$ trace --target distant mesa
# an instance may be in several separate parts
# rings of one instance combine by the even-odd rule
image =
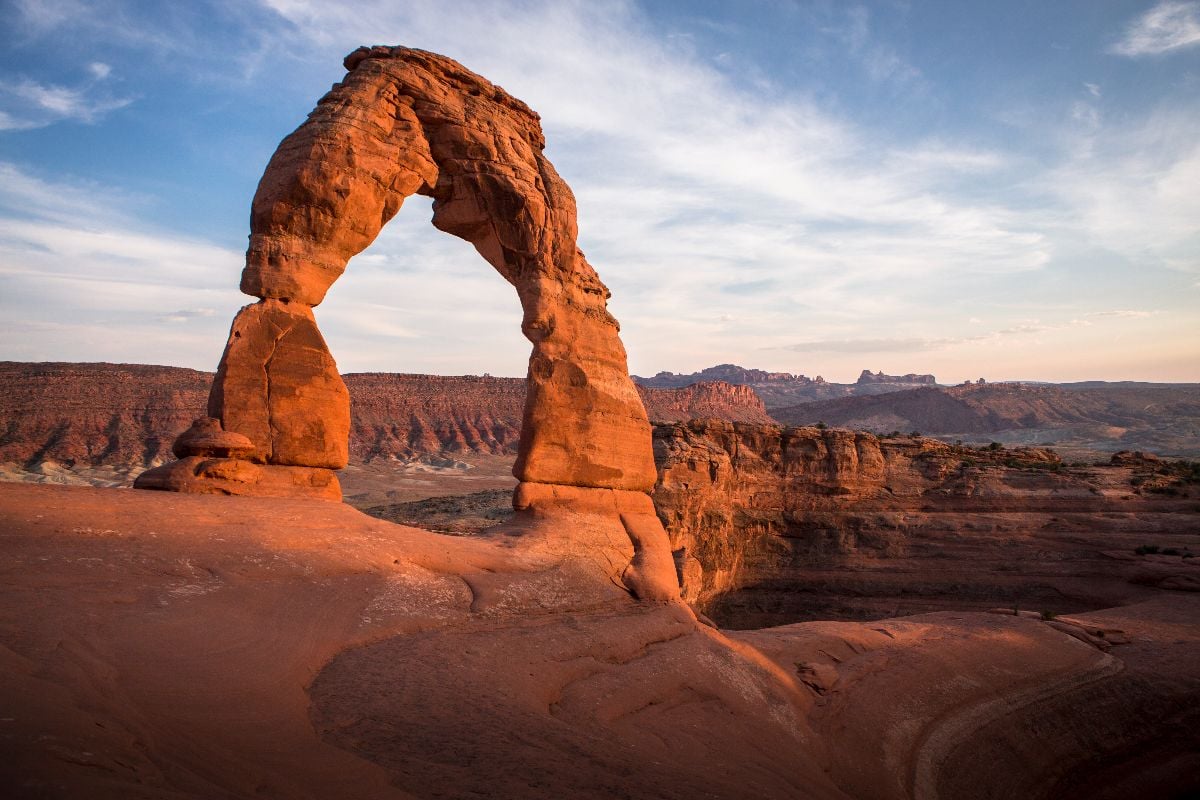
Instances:
[[[644,386],[659,388],[673,388],[686,386],[703,381],[723,381],[734,384],[747,385],[770,383],[824,384],[825,380],[820,375],[814,378],[783,372],[772,372],[756,369],[750,369],[731,364],[722,364],[688,374],[679,374],[667,371],[660,372],[650,378],[634,377],[634,381]]]
[[[882,384],[937,385],[935,376],[928,374],[917,374],[911,373],[900,376],[886,375],[882,371],[873,373],[869,370],[864,369],[857,380],[858,385]]]

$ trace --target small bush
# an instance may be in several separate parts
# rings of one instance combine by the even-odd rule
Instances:
[[[991,451],[999,451],[1004,449],[1004,447],[1001,443],[993,441],[987,445],[984,449]]]
[[[1141,545],[1134,550],[1137,555],[1158,554],[1161,548],[1156,545]]]
[[[1056,618],[1056,613],[1046,610],[1041,611],[1041,619],[1047,621],[1052,620]]]
[[[1165,555],[1174,556],[1180,556],[1184,553],[1176,548],[1166,548],[1161,550],[1161,554]]]
[[[826,430],[828,426],[824,421],[818,421],[815,427],[820,430]]]

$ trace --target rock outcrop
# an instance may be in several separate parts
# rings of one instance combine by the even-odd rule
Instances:
[[[1066,614],[1149,599],[1164,589],[1200,588],[1200,559],[1184,557],[1197,550],[1195,536],[1196,476],[1186,469],[1162,468],[1160,474],[1128,466],[1067,467],[1050,451],[1035,448],[973,449],[919,437],[880,438],[863,432],[696,421],[656,427],[655,442],[661,477],[653,499],[673,545],[686,599],[723,624],[747,628],[815,618],[866,619],[948,609],[1014,607]]]
[[[872,373],[869,369],[864,369],[855,383],[860,385],[881,384],[928,385],[936,385],[937,381],[934,375],[909,373],[904,375],[888,375],[880,371]]]
[[[760,398],[750,387],[732,384],[722,381],[705,381],[674,389],[656,389],[639,386],[638,390],[651,421],[656,423],[708,418],[737,422],[770,424],[774,422]]]
[[[1152,384],[1091,382],[1083,384],[1033,385],[1016,383],[970,384],[951,387],[925,387],[870,396],[859,396],[771,408],[772,417],[787,425],[809,425],[822,421],[833,426],[863,429],[878,433],[919,431],[925,434],[985,443],[991,439],[1013,444],[1052,441],[1059,450],[1092,459],[1103,452],[1141,449],[1188,458],[1200,458],[1200,384]]]
[[[101,465],[136,469],[159,465],[171,458],[172,441],[204,410],[212,379],[212,373],[180,368],[122,364],[90,363],[34,363],[0,362],[0,461],[33,468],[42,463]]]
[[[823,377],[810,378],[804,375],[747,368],[732,364],[721,364],[688,374],[675,373],[667,371],[662,371],[649,378],[634,376],[634,381],[641,385],[654,388],[678,388],[704,381],[722,381],[738,385],[777,384],[791,384],[812,385],[826,383]]]
[[[811,798],[818,800],[945,798],[1177,798],[1195,795],[1200,734],[1200,595],[1178,593],[1129,607],[1057,620],[959,610],[871,622],[817,621],[753,631],[714,630],[676,603],[636,603],[623,588],[604,543],[615,532],[594,513],[562,517],[540,538],[524,521],[475,536],[445,536],[372,519],[341,503],[100,490],[89,487],[0,485],[0,704],[4,709],[0,796],[95,798],[340,798],[491,797],[536,800]],[[551,486],[574,509],[573,493],[623,512],[647,501],[644,493]]]
[[[305,123],[278,145],[252,202],[250,241],[240,288],[261,301],[242,310],[235,319],[210,396],[209,413],[227,430],[248,436],[256,449],[250,461],[214,462],[219,473],[245,473],[239,464],[255,464],[264,476],[277,467],[337,470],[348,463],[349,396],[311,314],[354,255],[366,248],[412,193],[433,197],[433,225],[467,241],[516,289],[523,309],[522,331],[532,344],[515,476],[523,483],[648,494],[656,478],[647,414],[630,378],[617,322],[607,309],[608,291],[577,246],[576,207],[570,190],[543,153],[545,143],[537,114],[522,102],[447,57],[402,47],[363,47],[345,58],[346,77],[321,99]],[[665,543],[665,536],[635,536],[633,532],[659,526],[653,512],[644,510],[619,514],[639,565],[626,585],[640,597],[677,596],[675,577],[664,557],[639,560],[641,549]],[[141,477],[135,485],[149,488],[206,491],[212,488],[210,473],[168,464]],[[261,485],[304,486],[266,478],[241,484],[251,494]],[[538,499],[547,493],[531,485],[525,495]]]
[[[86,468],[111,468],[127,475],[170,461],[174,439],[176,459],[195,454],[191,436],[242,436],[217,429],[203,416],[203,429],[187,426],[205,411],[214,373],[173,367],[87,363],[34,363],[0,362],[0,464],[10,464],[14,470],[35,470],[49,464]],[[467,454],[515,455],[519,441],[526,390],[525,379],[484,376],[446,376],[388,373],[352,373],[341,376],[351,396],[349,451],[351,464],[386,459],[405,461],[431,456]],[[758,397],[748,389],[716,381],[667,390],[637,388],[650,418],[658,423],[710,418],[747,422],[770,422]],[[246,458],[255,452],[252,441],[250,449],[210,450],[203,455]]]
[[[804,403],[854,396],[883,394],[911,389],[914,385],[931,385],[936,383],[933,375],[917,375],[891,376],[864,370],[855,384],[828,383],[821,375],[811,379],[805,375],[746,368],[732,364],[722,364],[689,374],[680,374],[663,371],[649,378],[634,376],[634,380],[640,385],[653,388],[679,388],[703,381],[720,381],[751,387],[769,409],[784,408]]]

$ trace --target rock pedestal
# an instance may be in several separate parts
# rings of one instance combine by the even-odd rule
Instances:
[[[347,464],[348,396],[311,313],[352,257],[367,247],[412,193],[433,197],[433,225],[468,241],[516,289],[523,309],[522,330],[533,346],[519,452],[513,473],[525,483],[638,493],[647,500],[656,479],[648,418],[630,377],[617,322],[607,310],[608,291],[577,246],[576,207],[572,192],[543,154],[545,143],[537,113],[499,87],[443,56],[401,47],[360,48],[344,60],[349,74],[320,101],[305,123],[283,140],[269,163],[252,203],[250,242],[240,288],[262,300],[237,314],[210,396],[209,414],[251,442],[254,451],[239,461],[269,471],[277,466],[331,471]],[[231,468],[191,463],[148,476],[142,485],[184,490],[206,480],[227,487]],[[626,528],[637,552],[633,574],[646,572],[667,540],[651,511]],[[639,596],[678,596],[673,576],[667,586],[649,587],[666,579],[631,578]],[[247,487],[275,487],[274,478],[245,481]],[[312,484],[314,496],[333,497],[330,486]]]

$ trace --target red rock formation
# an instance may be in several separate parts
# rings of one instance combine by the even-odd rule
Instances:
[[[171,443],[178,435],[184,447],[188,423],[204,410],[214,374],[162,366],[0,362],[0,462],[33,468],[46,459],[68,465],[105,466],[136,469],[159,465],[171,457]],[[483,376],[442,376],[384,373],[353,373],[342,376],[351,396],[350,459],[356,463],[380,458],[406,460],[432,455],[468,453],[516,454],[526,393],[524,379]],[[658,422],[708,418],[755,422],[766,421],[759,398],[742,388],[714,382],[673,390],[638,390],[651,417]],[[175,457],[200,454],[180,449]]]
[[[757,394],[749,386],[729,384],[723,381],[705,381],[674,389],[657,389],[637,386],[650,419],[654,422],[670,422],[706,418],[720,419],[730,421],[769,424],[774,422]]]
[[[291,499],[242,499],[0,483],[0,707],[4,708],[0,796],[95,798],[340,798],[487,797],[547,800],[770,798],[909,800],[916,798],[1160,798],[1193,796],[1200,739],[1200,595],[1179,595],[1063,621],[962,611],[871,622],[810,622],[755,631],[718,631],[701,623],[678,603],[636,604],[621,587],[621,570],[639,559],[614,513],[646,501],[644,493],[545,486],[578,511],[577,500],[608,503],[608,513],[552,518],[543,538],[512,526],[479,536],[444,536],[372,519],[343,504]],[[624,562],[611,558],[610,538],[630,552]],[[570,540],[552,534],[566,520]]]
[[[137,467],[154,466],[171,458],[171,442],[204,408],[213,374],[188,369],[138,365],[83,363],[32,363],[0,362],[0,461],[32,466],[47,460],[69,465],[80,464]]]
[[[576,247],[575,207],[571,192],[542,154],[544,141],[536,113],[497,87],[445,57],[404,48],[362,48],[345,59],[349,75],[323,99],[305,124],[284,140],[269,165],[253,202],[250,246],[241,288],[251,295],[316,306],[352,256],[366,247],[409,195],[418,192],[434,197],[434,226],[469,241],[516,288],[524,310],[523,331],[534,345],[516,477],[527,481],[646,491],[654,484],[648,422],[629,379],[615,321],[605,308],[608,292]]]
[[[344,60],[348,75],[321,100],[306,122],[279,144],[252,202],[250,242],[241,290],[263,299],[237,316],[210,395],[209,414],[219,418],[225,429],[248,436],[265,473],[278,466],[338,469],[346,464],[350,400],[310,313],[354,256],[368,246],[411,193],[433,196],[433,225],[468,241],[516,289],[523,308],[522,331],[533,344],[515,476],[525,483],[648,493],[655,476],[648,417],[629,377],[616,319],[606,310],[609,293],[576,245],[576,212],[573,195],[546,158],[538,116],[523,103],[448,58],[401,47],[359,48]],[[629,572],[628,588],[640,597],[678,596],[674,575],[662,553]],[[140,477],[135,486],[188,491],[192,481],[210,480],[210,471],[173,466]],[[665,535],[636,537],[621,513],[635,549],[665,544]],[[235,484],[251,494],[258,485],[299,485],[264,479]],[[643,509],[635,529],[658,528],[655,515]],[[217,464],[218,471],[243,474],[238,464]]]
[[[936,385],[937,381],[934,375],[909,373],[904,375],[887,375],[881,371],[873,373],[868,369],[864,369],[857,380],[857,384],[861,385],[872,384],[901,384]]]
[[[1055,441],[1062,450],[1073,441],[1080,443],[1072,450],[1106,451],[1146,449],[1188,458],[1200,457],[1200,386],[1192,384],[1091,383],[1041,386],[1010,383],[921,388],[871,396],[853,397],[772,408],[772,416],[788,425],[805,425],[823,421],[830,425],[882,432],[917,430],[927,434],[986,442],[990,437],[1009,442]]]
[[[1188,475],[1169,476],[1177,493],[1136,493],[1138,484],[1153,485],[1126,466],[1065,468],[1052,452],[1038,449],[988,450],[961,448],[925,438],[882,439],[860,432],[696,421],[656,428],[655,445],[661,472],[653,500],[668,530],[683,580],[685,598],[723,623],[743,627],[821,617],[872,618],[923,611],[1008,605],[1064,613],[1144,600],[1163,588],[1200,587],[1200,564],[1181,555],[1194,545],[1195,499],[1188,498]],[[1142,545],[1177,548],[1173,557],[1136,554]]]
[[[208,415],[220,420],[225,428],[247,436],[257,447],[252,459],[258,463],[338,469],[348,464],[348,436],[350,424],[350,397],[312,315],[311,307],[268,299],[243,308],[235,318],[208,402]]]

